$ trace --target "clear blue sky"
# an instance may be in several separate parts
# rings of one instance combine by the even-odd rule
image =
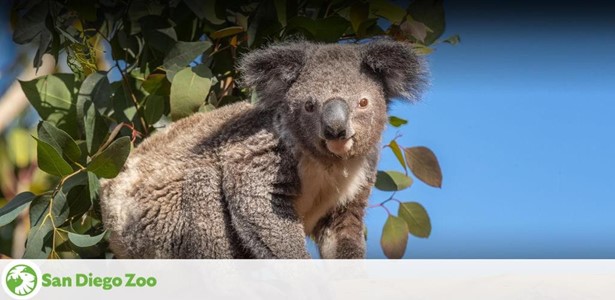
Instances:
[[[552,7],[528,1],[496,1],[492,4],[448,1],[447,6],[447,35],[459,33],[463,41],[459,46],[440,45],[430,59],[432,74],[432,85],[422,102],[416,105],[399,104],[391,113],[408,119],[410,124],[403,128],[400,144],[404,146],[426,145],[436,152],[444,172],[444,185],[442,190],[430,188],[417,181],[411,189],[398,194],[397,199],[421,202],[431,215],[433,229],[430,239],[410,238],[406,258],[615,258],[615,10],[605,5],[560,1]],[[368,209],[368,258],[383,258],[379,243],[381,229],[387,214],[380,208]],[[380,169],[400,169],[391,153],[385,150]],[[2,39],[1,66],[10,56],[6,29],[0,28]],[[372,203],[389,196],[385,193],[373,192]],[[386,142],[395,135],[396,130],[388,129],[384,138]]]
[[[442,44],[430,58],[433,84],[421,103],[416,105],[397,105],[391,113],[409,119],[399,144],[407,146],[427,145],[439,156],[444,176],[443,190],[433,189],[419,183],[395,198],[421,202],[431,215],[433,230],[430,239],[410,238],[406,258],[615,258],[615,10],[604,5],[561,1],[552,8],[527,1],[496,1],[492,4],[461,4],[450,1],[447,5],[447,34],[460,33],[463,42],[455,47]],[[368,257],[383,258],[378,239],[387,213],[378,208],[368,210]],[[380,166],[384,169],[399,169],[391,152],[385,152]],[[386,198],[388,194],[375,192],[371,202]],[[385,141],[395,135],[395,128],[387,130]]]

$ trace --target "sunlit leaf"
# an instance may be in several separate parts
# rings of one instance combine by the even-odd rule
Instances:
[[[413,147],[405,149],[406,163],[416,177],[425,183],[433,187],[442,187],[442,175],[439,163],[434,153],[429,149],[425,147]]]
[[[172,82],[170,95],[171,113],[172,120],[176,120],[190,115],[197,111],[204,102],[211,86],[211,82],[212,74],[209,68],[203,64],[201,64],[195,67],[189,67],[184,69],[177,73]]]
[[[106,231],[94,236],[80,234],[69,232],[68,235],[69,240],[76,246],[79,247],[89,247],[95,245],[101,241],[105,235]]]
[[[174,78],[178,71],[183,69],[196,59],[201,54],[211,47],[212,43],[208,41],[186,42],[178,41],[171,49],[164,59],[163,67],[167,72],[167,77],[172,83]]]
[[[212,39],[220,39],[226,37],[235,35],[244,31],[244,29],[240,26],[231,26],[233,27],[228,27],[217,31],[212,33],[211,36]]]
[[[382,233],[381,242],[381,246],[385,255],[391,259],[398,259],[402,258],[405,252],[407,246],[408,236],[408,230],[407,225],[405,221],[399,217],[389,215],[384,225]]]
[[[113,108],[110,101],[112,92],[110,84],[106,72],[95,72],[86,77],[79,89],[78,97],[78,101],[91,101],[100,114],[104,114],[108,112]]]
[[[142,83],[142,87],[146,92],[150,94],[154,94],[164,96],[169,96],[170,90],[170,83],[166,78],[165,74],[151,74],[146,77],[144,82]]]
[[[77,126],[74,113],[75,107],[73,101],[74,75],[70,74],[56,74],[39,77],[30,81],[20,81],[21,87],[28,100],[40,115],[42,119],[50,122],[69,133],[71,136],[75,137],[77,133]]]
[[[406,164],[405,164],[401,148],[400,147],[395,140],[392,140],[389,144],[390,149],[392,150],[396,157],[399,163],[406,169]]]
[[[430,219],[424,207],[420,204],[416,202],[405,202],[400,204],[398,213],[399,217],[403,219],[407,223],[409,232],[416,237],[425,238],[429,237],[431,232],[431,224]]]
[[[404,119],[394,116],[390,116],[389,119],[389,124],[390,124],[395,127],[399,127],[404,125],[408,123],[408,121]]]
[[[406,189],[412,185],[412,179],[404,174],[400,172],[394,171],[378,171],[375,186],[378,189],[384,191],[398,191]]]

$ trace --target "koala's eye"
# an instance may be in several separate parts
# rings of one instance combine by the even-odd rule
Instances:
[[[305,110],[308,112],[313,112],[315,107],[314,101],[312,100],[308,100],[307,102],[306,100],[305,106]]]
[[[359,103],[359,107],[363,108],[367,107],[368,103],[369,103],[368,99],[365,98],[361,98],[363,99],[360,99]]]

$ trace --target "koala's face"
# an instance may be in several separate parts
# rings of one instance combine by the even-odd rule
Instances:
[[[352,157],[365,155],[378,144],[387,119],[387,107],[392,98],[412,99],[417,97],[419,89],[424,82],[425,69],[408,44],[390,41],[378,41],[363,45],[349,44],[344,45],[338,44],[323,45],[302,42],[275,46],[255,51],[244,57],[240,66],[245,83],[255,88],[263,105],[274,106],[278,111],[283,130],[292,136],[295,144],[315,157],[325,159],[347,159]]]
[[[353,46],[329,45],[314,48],[297,78],[288,90],[285,96],[290,113],[284,119],[286,125],[301,146],[315,156],[344,159],[367,154],[379,141],[387,119],[387,103],[382,85],[374,76],[362,69],[362,58]]]

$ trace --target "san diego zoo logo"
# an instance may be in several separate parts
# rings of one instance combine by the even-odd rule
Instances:
[[[2,285],[6,293],[14,299],[29,299],[35,296],[39,291],[41,287],[40,278],[40,269],[35,264],[25,261],[15,261],[10,263],[5,267],[1,278],[2,280]]]

